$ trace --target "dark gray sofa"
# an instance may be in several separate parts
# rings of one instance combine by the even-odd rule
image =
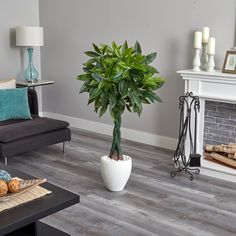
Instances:
[[[63,142],[63,152],[64,148],[65,141],[70,141],[71,137],[71,132],[69,128],[69,123],[64,121],[43,117],[39,117],[38,112],[38,104],[37,95],[35,91],[31,89],[28,89],[28,95],[29,105],[32,116],[32,120],[9,120],[0,122],[0,157],[4,159],[7,165],[7,158],[21,153],[30,151],[44,147],[50,145],[58,143]]]

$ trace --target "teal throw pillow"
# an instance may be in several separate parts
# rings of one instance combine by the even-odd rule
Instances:
[[[31,119],[31,116],[29,108],[28,99],[28,93],[27,88],[18,88],[14,89],[1,89],[0,92],[0,121],[8,120],[13,119]]]

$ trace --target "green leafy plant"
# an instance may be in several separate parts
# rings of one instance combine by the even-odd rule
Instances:
[[[121,134],[120,130],[121,126],[121,116],[125,109],[131,112],[137,113],[140,115],[144,104],[154,103],[156,101],[161,102],[160,98],[154,91],[160,88],[165,82],[163,78],[157,76],[158,72],[156,68],[150,65],[156,57],[156,52],[143,56],[140,44],[137,41],[133,47],[129,47],[127,41],[122,45],[117,45],[114,41],[111,46],[102,43],[100,46],[93,44],[93,50],[84,53],[91,58],[82,65],[84,65],[83,70],[85,73],[77,76],[77,80],[84,81],[79,93],[89,92],[89,99],[88,104],[94,103],[95,111],[101,117],[108,109],[114,123],[113,136],[113,140],[109,156],[116,160],[122,159],[121,142]]]

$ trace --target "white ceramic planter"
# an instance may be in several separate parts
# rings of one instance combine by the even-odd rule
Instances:
[[[123,154],[124,160],[118,160],[118,161],[111,159],[107,156],[105,156],[101,157],[100,168],[102,177],[105,184],[107,188],[111,191],[122,191],[124,188],[128,180],[131,173],[132,165],[132,161],[131,157],[124,155]]]

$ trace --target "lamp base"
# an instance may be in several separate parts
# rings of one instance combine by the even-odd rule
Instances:
[[[24,72],[24,80],[27,82],[36,82],[38,78],[38,72],[34,66],[33,63],[33,48],[28,48],[27,51],[28,51],[28,55],[29,63],[27,67]]]

